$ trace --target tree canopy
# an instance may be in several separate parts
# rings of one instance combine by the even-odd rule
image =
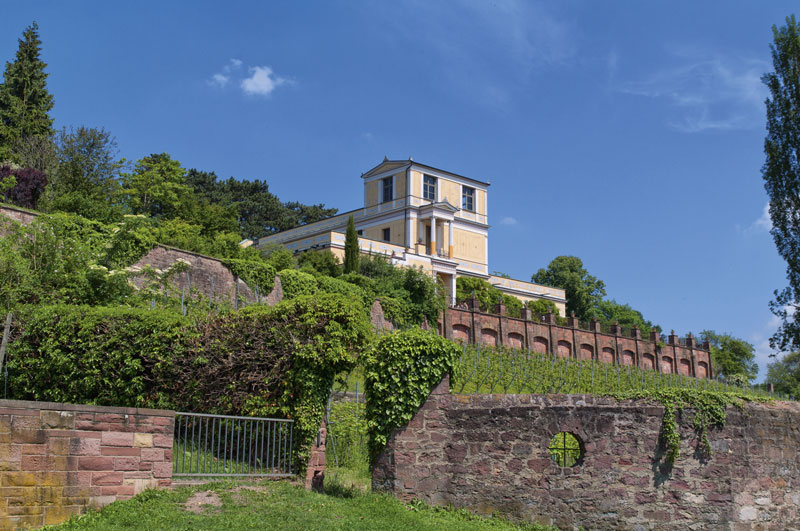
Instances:
[[[728,334],[719,334],[713,331],[707,330],[701,332],[701,337],[708,340],[711,346],[711,355],[714,366],[715,374],[723,377],[728,380],[737,375],[744,377],[745,381],[749,382],[757,376],[759,368],[755,360],[754,346],[746,341],[736,338]]]
[[[119,158],[118,147],[115,138],[105,129],[81,126],[77,128],[63,128],[56,136],[57,169],[51,179],[47,208],[56,211],[76,213],[88,218],[103,221],[120,220],[123,210],[116,198],[120,186],[119,182],[120,172],[124,168],[125,160]]]
[[[767,385],[772,384],[776,392],[790,395],[796,398],[800,398],[800,352],[793,352],[774,362],[769,365],[767,375],[765,381]]]
[[[775,298],[770,304],[771,311],[783,321],[770,341],[771,347],[783,351],[800,349],[800,312],[796,311],[800,305],[800,28],[794,16],[786,18],[786,25],[779,28],[773,26],[773,41],[771,48],[774,71],[764,75],[762,80],[769,89],[770,97],[766,100],[767,120],[767,134],[764,145],[766,160],[761,172],[769,199],[769,212],[772,223],[771,233],[779,253],[786,262],[788,287],[775,291]]]
[[[641,312],[633,308],[628,304],[621,304],[613,300],[600,300],[595,306],[591,308],[588,314],[591,318],[596,318],[602,322],[613,323],[619,323],[621,326],[629,328],[636,326],[642,331],[643,337],[647,337],[650,331],[655,328],[660,331],[660,327],[645,319]]]
[[[53,98],[47,89],[46,82],[47,74],[44,70],[47,65],[40,59],[41,43],[38,32],[38,26],[36,22],[25,29],[17,50],[15,61],[6,63],[3,83],[0,87],[0,161],[14,160],[13,148],[18,141],[27,137],[50,137],[53,133],[52,126],[53,120],[48,114],[53,106]]]
[[[588,319],[592,317],[591,311],[603,298],[606,294],[604,282],[589,274],[580,258],[573,256],[558,256],[551,261],[547,268],[542,268],[532,275],[532,282],[564,289],[566,293],[566,310],[568,314],[574,312],[579,319]]]
[[[290,229],[300,225],[321,220],[336,214],[336,209],[327,208],[323,205],[306,205],[295,202],[284,203],[275,195],[270,192],[267,182],[257,179],[252,181],[238,180],[232,177],[226,180],[219,180],[215,173],[191,169],[186,173],[186,182],[193,188],[195,193],[209,203],[226,206],[237,205],[239,230],[243,238],[255,238]]]

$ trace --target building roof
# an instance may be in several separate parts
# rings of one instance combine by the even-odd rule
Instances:
[[[362,174],[362,178],[367,178],[379,173],[392,169],[404,169],[413,165],[423,169],[427,169],[441,173],[447,174],[464,180],[471,181],[486,187],[490,186],[490,182],[485,182],[431,166],[417,162],[410,158],[406,160],[390,160],[386,157],[382,162],[365,173]]]

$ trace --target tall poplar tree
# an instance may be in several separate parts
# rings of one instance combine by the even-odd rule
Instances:
[[[359,252],[358,235],[355,226],[352,214],[348,219],[345,241],[344,273],[358,272],[359,268]]]
[[[770,304],[771,311],[783,321],[770,341],[771,347],[783,351],[800,349],[800,26],[793,15],[786,18],[786,25],[779,28],[773,26],[774,41],[771,45],[774,72],[765,74],[762,79],[770,92],[770,97],[766,100],[767,122],[767,134],[764,147],[766,158],[762,173],[769,200],[769,211],[773,227],[771,231],[778,251],[787,263],[787,278],[789,286],[782,290],[775,290],[775,299]]]
[[[4,74],[4,81],[0,88],[0,161],[13,159],[13,147],[18,140],[28,137],[50,137],[53,133],[52,125],[53,121],[48,114],[53,106],[53,97],[47,90],[46,79],[49,75],[43,71],[47,66],[40,58],[41,41],[38,32],[37,22],[26,28],[20,40],[15,62],[7,62]]]

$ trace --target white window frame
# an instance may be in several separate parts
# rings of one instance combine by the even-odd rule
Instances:
[[[462,185],[462,210],[473,212],[477,211],[476,210],[476,190],[474,187],[470,187]],[[467,197],[470,201],[469,209],[467,206]]]
[[[436,196],[437,190],[438,180],[435,176],[424,174],[423,177],[423,199],[428,200],[434,202],[436,201]],[[432,192],[429,197],[427,193],[429,184],[427,180],[432,180]]]

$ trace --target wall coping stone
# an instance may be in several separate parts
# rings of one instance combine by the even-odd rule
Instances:
[[[17,409],[73,411],[105,413],[112,413],[132,415],[163,416],[174,416],[176,411],[170,410],[129,407],[105,406],[48,402],[0,399],[0,408]]]

